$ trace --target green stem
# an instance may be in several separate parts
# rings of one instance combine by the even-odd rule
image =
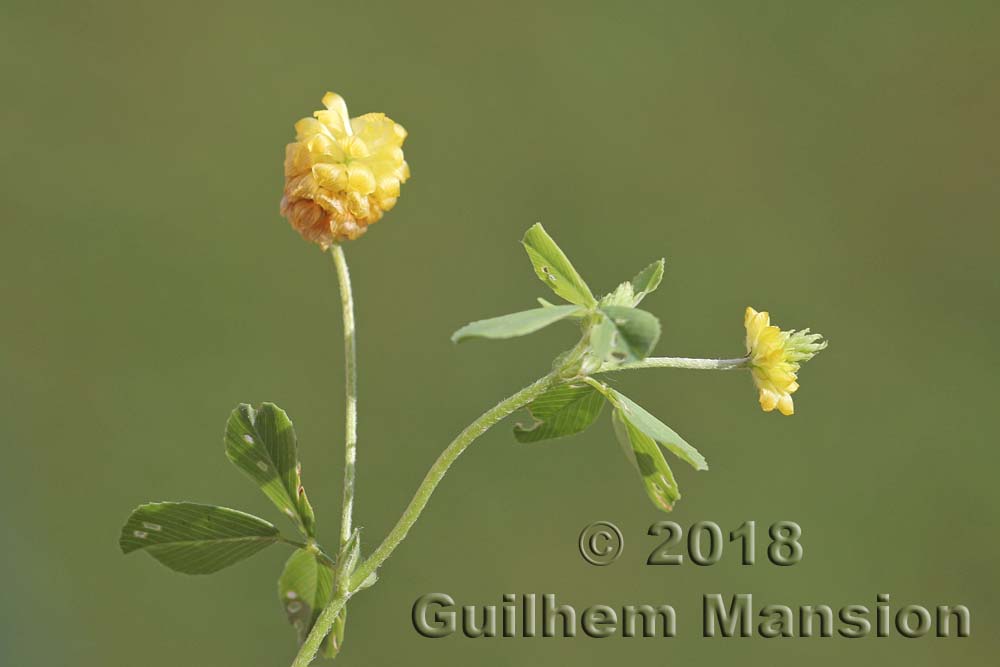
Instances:
[[[613,366],[604,366],[595,372],[600,373],[638,369],[651,368],[673,368],[707,370],[731,370],[749,367],[749,357],[730,359],[706,359],[671,357],[650,357],[641,361]]]
[[[349,595],[360,586],[392,553],[403,540],[420,515],[433,492],[449,468],[467,447],[497,422],[529,403],[559,381],[559,368],[499,403],[466,427],[443,451],[430,469],[397,523],[380,545],[367,560],[357,567],[351,577],[349,590],[344,592],[330,603],[317,620],[300,650],[292,667],[304,667],[309,664],[326,636],[330,631],[341,608]],[[336,611],[329,613],[335,605]]]
[[[352,594],[348,591],[338,593],[336,597],[324,608],[311,631],[301,646],[299,651],[291,667],[308,667],[319,650],[322,643],[336,619],[343,609]],[[319,627],[325,628],[325,632],[316,632]]]
[[[355,479],[357,436],[357,373],[355,323],[352,290],[348,267],[342,245],[334,244],[330,249],[337,272],[341,299],[345,357],[345,457],[340,544],[341,548],[349,540],[352,530],[352,519],[355,491]]]

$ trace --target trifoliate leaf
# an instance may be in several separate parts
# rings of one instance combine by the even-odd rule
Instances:
[[[605,401],[604,397],[588,383],[560,385],[544,393],[527,406],[536,423],[526,426],[518,423],[514,428],[514,436],[520,443],[527,443],[567,436],[584,431],[598,418]]]
[[[279,530],[271,523],[249,514],[223,507],[185,502],[163,502],[141,505],[134,510],[123,527],[119,543],[124,554],[143,549],[170,569],[187,574],[209,574],[247,558],[278,540]]]
[[[663,258],[646,267],[637,275],[632,279],[631,284],[634,290],[634,298],[631,305],[635,306],[639,304],[645,296],[657,289],[662,280],[665,262]]]
[[[226,455],[232,463],[252,479],[278,508],[295,522],[300,531],[309,537],[315,537],[315,517],[301,481],[301,470],[297,456],[297,442],[292,422],[284,411],[272,403],[264,403],[256,410],[248,404],[240,404],[232,413],[228,421],[225,436]]]
[[[527,231],[522,241],[534,268],[536,275],[558,295],[571,303],[591,308],[597,303],[589,288],[562,251],[545,231],[540,223],[536,223]]]
[[[580,307],[572,305],[562,305],[554,306],[550,305],[539,308],[473,322],[462,327],[453,334],[451,340],[456,343],[471,338],[505,339],[530,334],[558,321],[569,318],[584,312]]]
[[[609,397],[626,419],[643,433],[669,450],[675,455],[688,463],[697,470],[707,470],[708,466],[704,457],[692,446],[668,426],[627,397],[613,389],[609,389]]]
[[[647,494],[656,507],[665,511],[671,511],[675,503],[681,496],[672,472],[656,442],[630,421],[618,407],[613,410],[613,423],[616,436],[631,461],[638,470],[645,487]]]

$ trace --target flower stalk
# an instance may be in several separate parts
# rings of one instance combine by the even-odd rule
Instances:
[[[672,357],[650,357],[637,362],[615,365],[605,365],[595,372],[601,373],[650,368],[673,368],[703,370],[733,370],[749,367],[749,357],[744,357],[729,359],[711,359]]]
[[[352,519],[355,491],[355,481],[357,438],[357,358],[354,310],[351,280],[345,254],[340,244],[332,244],[331,253],[336,268],[341,300],[345,357],[345,459],[340,536],[340,548],[345,545],[352,533]]]

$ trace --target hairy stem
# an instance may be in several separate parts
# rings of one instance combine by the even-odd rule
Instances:
[[[357,436],[357,371],[355,325],[352,289],[348,267],[342,245],[334,244],[330,249],[337,272],[342,308],[345,360],[345,458],[340,545],[343,546],[351,536],[353,507],[354,503]]]
[[[341,612],[350,598],[352,593],[348,592],[338,592],[336,596],[322,611],[313,628],[302,645],[291,667],[308,667],[319,650],[322,643],[336,619]],[[316,630],[321,626],[327,630],[321,633]]]
[[[325,637],[330,631],[347,595],[358,588],[392,553],[403,540],[420,515],[433,492],[449,468],[468,446],[500,420],[529,403],[559,381],[558,371],[554,371],[499,403],[466,427],[443,451],[430,469],[397,523],[380,545],[352,574],[349,588],[332,601],[317,620],[300,650],[292,667],[303,667],[309,664]],[[336,605],[334,613],[327,613]]]
[[[334,244],[331,248],[331,254],[336,268],[341,301],[344,342],[345,396],[345,457],[339,549],[343,548],[351,536],[352,530],[355,489],[357,435],[357,362],[355,320],[352,289],[349,271],[344,250],[340,244]],[[338,651],[343,638],[344,629],[346,622],[346,609],[342,609],[339,627],[333,640]],[[347,595],[349,585],[349,581],[338,581],[334,592],[338,595]],[[331,616],[331,624],[337,620],[337,613]]]
[[[641,361],[613,366],[604,366],[595,372],[600,373],[649,368],[673,368],[707,370],[731,370],[749,367],[749,357],[730,359],[707,359],[672,357],[650,357]]]

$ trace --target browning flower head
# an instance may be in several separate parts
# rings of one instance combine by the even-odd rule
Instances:
[[[382,113],[370,113],[349,119],[346,103],[339,95],[329,92],[322,99],[325,109],[314,112],[314,118],[304,118],[296,123],[296,141],[286,146],[284,193],[281,202],[280,212],[306,240],[317,243],[324,249],[335,243],[358,238],[396,203],[402,183],[411,175],[401,147],[407,135],[405,129]]]
[[[819,334],[810,334],[808,329],[800,331],[782,331],[776,326],[770,324],[769,314],[748,307],[745,314],[746,346],[754,383],[759,391],[759,402],[764,411],[770,412],[776,408],[785,416],[794,414],[792,394],[798,389],[797,374],[801,362],[807,361],[828,345]]]

